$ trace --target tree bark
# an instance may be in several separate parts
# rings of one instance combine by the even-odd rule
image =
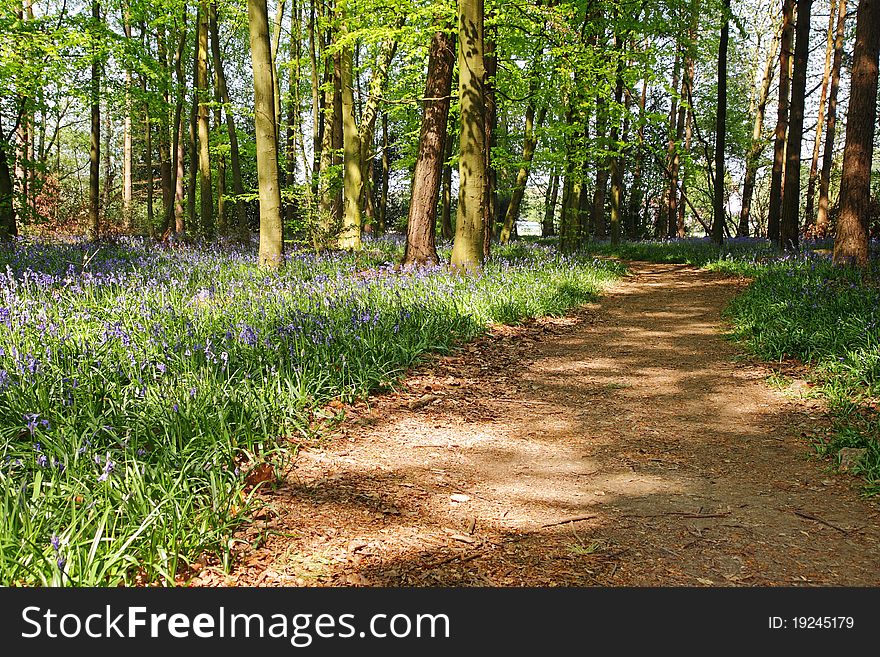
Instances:
[[[547,112],[546,107],[542,107],[535,118],[536,109],[533,97],[526,108],[521,164],[518,170],[511,198],[506,210],[503,225],[499,238],[500,244],[507,244],[510,240],[519,217],[521,205],[523,200],[533,158],[537,143],[537,137],[534,129],[542,124]]]
[[[435,243],[436,221],[438,197],[443,169],[452,77],[455,61],[455,37],[447,31],[438,30],[433,36],[429,52],[428,68],[424,104],[417,159],[414,170],[411,202],[408,217],[406,247],[402,264],[437,264],[439,260]]]
[[[441,215],[440,219],[441,233],[442,237],[447,241],[451,241],[454,236],[454,232],[451,220],[452,190],[452,169],[450,162],[453,152],[454,136],[447,125],[447,134],[445,140],[445,151],[443,167],[442,187],[441,196]]]
[[[719,246],[723,241],[726,218],[724,187],[724,162],[726,135],[727,90],[727,56],[729,36],[729,20],[730,0],[724,0],[725,18],[720,37],[718,61],[716,120],[715,141],[715,175],[713,199],[712,241]]]
[[[554,220],[559,188],[559,175],[554,173],[550,178],[547,197],[545,204],[545,213],[542,225],[542,237],[549,237],[555,234]]]
[[[97,32],[101,17],[101,7],[97,0],[92,0],[92,39],[90,95],[90,118],[91,122],[90,137],[89,168],[89,213],[86,231],[86,238],[90,241],[96,240],[99,236],[100,188],[100,135],[101,131],[100,118],[100,90],[101,62],[97,42]]]
[[[833,162],[833,152],[836,133],[837,102],[841,71],[846,19],[847,0],[838,0],[837,20],[831,78],[831,84],[829,92],[826,134],[822,159],[822,166],[819,177],[819,200],[814,233],[816,237],[821,238],[825,237],[829,228],[829,195],[831,171]]]
[[[485,164],[485,190],[483,256],[484,261],[489,257],[497,214],[496,207],[497,174],[492,163],[491,152],[496,143],[497,137],[495,128],[497,119],[497,106],[495,92],[495,79],[497,71],[497,59],[495,33],[494,27],[491,36],[487,37],[484,30],[483,40],[484,50],[483,113],[485,136],[485,146],[484,150]]]
[[[822,82],[817,114],[816,132],[812,152],[808,181],[806,204],[804,215],[806,226],[813,226],[815,219],[815,194],[818,175],[818,164],[824,125],[824,113],[830,79],[832,54],[834,49],[834,37],[836,17],[836,3],[831,0],[830,7]]]
[[[480,269],[483,265],[487,197],[486,152],[487,146],[483,110],[485,100],[483,90],[485,72],[483,45],[484,0],[460,0],[458,8],[458,33],[459,96],[461,121],[459,143],[459,198],[457,211],[456,230],[451,259],[451,266],[458,271],[470,272]]]
[[[198,154],[200,206],[200,232],[207,237],[212,236],[214,229],[213,204],[213,196],[211,175],[209,133],[208,82],[208,0],[199,0],[196,60],[197,64],[196,93],[199,102],[197,118]]]
[[[220,49],[217,13],[217,2],[212,2],[210,9],[209,27],[211,38],[212,60],[215,73],[216,84],[219,94],[219,99],[223,106],[230,149],[230,164],[232,172],[233,193],[236,197],[235,206],[236,226],[232,227],[232,231],[243,237],[247,230],[247,223],[245,203],[242,198],[245,193],[241,169],[240,154],[234,115],[231,110],[231,104]]]
[[[270,269],[279,267],[283,260],[283,225],[281,217],[281,202],[277,156],[277,134],[274,103],[274,88],[272,76],[272,61],[266,0],[248,0],[248,16],[251,57],[254,77],[254,103],[260,218],[259,266]]]
[[[794,33],[793,18],[795,0],[782,0],[782,31],[781,35],[779,97],[774,142],[774,156],[771,177],[768,216],[767,238],[778,244],[780,233],[780,225],[784,180],[786,135],[788,128],[790,84],[790,74]]]
[[[8,241],[18,235],[16,216],[13,200],[14,196],[13,182],[7,153],[5,148],[6,140],[0,137],[0,241]]]
[[[751,208],[758,167],[761,156],[766,146],[763,130],[764,119],[772,81],[775,76],[775,68],[774,64],[778,56],[778,52],[781,36],[781,27],[775,31],[763,72],[759,91],[754,99],[753,108],[754,119],[749,149],[746,155],[745,172],[743,185],[742,202],[737,232],[737,237],[747,237],[750,233]]]
[[[859,0],[857,14],[856,36],[853,57],[850,98],[846,124],[846,135],[840,193],[840,214],[837,222],[833,256],[834,263],[841,264],[852,262],[863,268],[867,268],[869,263],[869,225],[871,185],[871,176],[878,84],[878,54],[880,50],[880,2],[876,0]]]
[[[800,180],[801,158],[809,45],[811,9],[813,0],[797,0],[796,38],[792,79],[788,138],[786,148],[786,164],[784,176],[783,200],[781,209],[779,246],[786,250],[797,250],[799,246]]]
[[[122,169],[122,204],[123,226],[126,231],[131,231],[133,218],[132,200],[133,196],[132,173],[132,121],[131,110],[132,106],[131,99],[132,73],[127,66],[125,70],[124,88],[123,148]],[[127,2],[123,11],[123,30],[126,41],[131,41],[132,35],[130,17],[130,9]]]
[[[342,227],[338,242],[339,248],[349,251],[361,249],[361,232],[362,222],[360,201],[363,184],[363,179],[361,167],[361,143],[355,116],[353,88],[353,73],[352,50],[350,45],[344,45],[340,53],[343,138],[343,191],[344,201]],[[341,15],[340,36],[343,41],[349,33],[345,24],[347,19],[345,1],[339,0],[337,4]]]

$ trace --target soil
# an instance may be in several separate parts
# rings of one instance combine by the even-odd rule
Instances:
[[[768,384],[769,368],[746,357],[740,347],[725,339],[721,309],[747,282],[683,265],[630,263],[631,272],[600,299],[561,318],[541,318],[516,327],[500,326],[450,355],[428,357],[411,370],[396,390],[344,408],[345,417],[331,440],[299,452],[278,486],[260,492],[264,505],[239,537],[239,559],[230,574],[206,564],[191,585],[304,586],[880,586],[880,505],[860,495],[858,478],[836,471],[829,461],[812,457],[811,441],[820,437],[828,421],[821,402],[803,380],[783,391]]]

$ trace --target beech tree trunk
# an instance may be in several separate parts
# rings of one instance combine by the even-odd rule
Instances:
[[[825,237],[829,228],[829,197],[831,170],[833,163],[833,152],[836,133],[837,102],[841,71],[846,19],[847,0],[838,0],[837,20],[831,78],[831,83],[828,100],[827,124],[822,159],[822,165],[819,177],[819,199],[814,233],[817,238]]]
[[[403,260],[403,264],[436,264],[440,261],[436,251],[435,238],[438,197],[443,169],[452,77],[455,60],[455,37],[448,32],[442,30],[435,32],[430,45],[424,106],[417,159],[414,170],[411,201],[408,216],[406,249]]]
[[[86,238],[91,241],[96,240],[99,236],[100,190],[100,138],[101,130],[100,119],[101,63],[97,43],[97,34],[92,34],[92,41],[90,95],[90,122],[89,183],[89,213],[86,231]],[[97,31],[101,17],[101,7],[97,0],[93,0],[91,5],[92,15],[92,30]]]
[[[260,220],[259,265],[266,268],[278,268],[283,262],[283,225],[281,217],[281,200],[277,156],[277,134],[275,115],[271,50],[266,0],[248,0],[248,18],[251,56],[254,79],[254,99],[257,166],[259,194]]]
[[[451,258],[451,267],[462,272],[471,272],[480,269],[483,265],[487,195],[486,151],[487,145],[483,112],[484,100],[483,88],[485,72],[483,52],[483,33],[484,5],[483,0],[459,0],[458,11],[458,48],[460,119],[459,195],[455,236]]]
[[[213,196],[211,176],[209,132],[209,113],[207,92],[208,88],[208,5],[207,0],[199,0],[196,60],[197,65],[196,92],[198,99],[197,128],[198,142],[198,158],[200,205],[200,232],[206,236],[212,236],[214,229],[213,204]]]
[[[781,210],[779,246],[786,250],[797,250],[799,246],[800,180],[801,158],[809,45],[810,25],[812,0],[797,0],[797,22],[793,72],[792,79],[788,138],[786,148],[786,164],[784,176],[783,202]]]
[[[554,236],[555,232],[554,220],[559,188],[559,180],[560,178],[558,174],[552,174],[549,180],[547,197],[545,203],[545,212],[542,224],[542,237]]]
[[[721,32],[719,47],[718,62],[716,119],[715,142],[715,175],[713,199],[712,241],[719,246],[723,240],[726,217],[724,186],[725,173],[724,171],[726,132],[727,93],[727,56],[729,36],[729,20],[730,0],[724,0],[725,20]]]
[[[771,178],[768,212],[767,237],[776,244],[779,240],[784,179],[786,138],[788,127],[791,59],[794,34],[793,17],[795,0],[782,0],[782,25],[780,57],[779,97],[774,142],[774,155]]]
[[[863,268],[867,268],[869,261],[869,229],[871,178],[878,84],[878,54],[880,50],[880,0],[859,0],[857,15],[856,38],[853,54],[851,89],[846,125],[846,136],[840,194],[840,214],[837,222],[833,256],[834,263],[841,264],[852,262]]]

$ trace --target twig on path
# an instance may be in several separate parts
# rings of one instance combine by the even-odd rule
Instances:
[[[726,512],[706,514],[686,512],[677,512],[671,511],[657,514],[626,514],[622,517],[648,518],[670,516],[670,515],[696,519],[709,518],[721,518],[730,516],[732,512]]]
[[[800,517],[818,522],[845,534],[849,534],[848,530],[827,521],[821,518],[811,514],[802,511],[794,510],[793,513]]]
[[[433,569],[457,560],[461,563],[465,563],[478,558],[482,556],[482,552],[478,552],[465,557],[461,555],[454,555],[450,557],[439,560],[429,564],[424,567],[427,570]]]
[[[589,515],[572,518],[560,521],[553,522],[542,525],[541,528],[546,528],[565,524],[578,522],[587,520],[592,519],[596,517],[595,513],[594,515]]]

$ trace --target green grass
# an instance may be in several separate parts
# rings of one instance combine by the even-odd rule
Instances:
[[[231,536],[247,518],[254,491],[247,483],[247,469],[268,462],[278,473],[298,447],[321,439],[320,426],[328,421],[321,409],[332,399],[350,400],[390,386],[425,352],[447,351],[487,330],[488,324],[563,313],[573,306],[592,300],[623,268],[582,254],[565,258],[543,246],[500,248],[480,276],[461,277],[442,268],[401,270],[388,265],[400,256],[399,244],[378,240],[356,255],[295,253],[281,270],[272,274],[256,268],[254,254],[193,247],[165,250],[140,242],[101,246],[20,241],[0,248],[0,312],[0,585],[110,585],[160,581],[170,585],[194,560],[205,554],[227,566],[233,557]]]

